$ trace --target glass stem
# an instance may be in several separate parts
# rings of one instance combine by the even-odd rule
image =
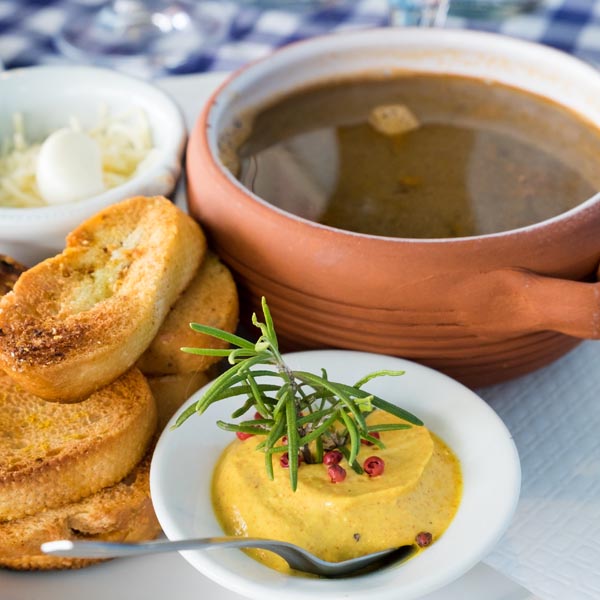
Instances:
[[[394,26],[442,27],[444,26],[447,16],[449,8],[450,0],[390,0],[389,4],[390,10],[390,23]]]

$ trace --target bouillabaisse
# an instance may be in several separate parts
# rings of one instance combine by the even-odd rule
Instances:
[[[292,93],[239,118],[243,126],[237,134],[224,132],[220,146],[223,161],[245,186],[268,202],[300,216],[341,229],[382,236],[409,238],[445,238],[488,234],[522,227],[558,215],[592,197],[600,184],[596,162],[600,151],[600,130],[590,122],[546,98],[495,82],[452,75],[406,73],[384,77],[325,82]]]

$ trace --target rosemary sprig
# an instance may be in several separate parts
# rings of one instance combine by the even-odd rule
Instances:
[[[375,377],[403,375],[403,371],[383,370],[368,374],[352,386],[330,380],[325,369],[319,374],[291,370],[281,357],[272,317],[264,297],[261,302],[265,323],[259,322],[255,313],[251,321],[262,333],[255,343],[236,335],[196,323],[190,325],[193,330],[215,337],[231,345],[229,349],[181,348],[185,352],[202,355],[226,356],[231,367],[214,380],[211,385],[198,401],[186,409],[177,419],[175,427],[179,426],[193,414],[205,412],[213,403],[229,398],[241,396],[244,400],[243,405],[232,412],[231,419],[237,419],[254,410],[257,417],[235,422],[218,421],[217,425],[225,430],[263,437],[255,449],[265,453],[266,472],[273,480],[273,458],[288,453],[290,483],[293,490],[297,488],[299,466],[301,459],[308,463],[322,462],[325,451],[338,448],[357,472],[363,472],[356,459],[363,439],[381,448],[384,444],[372,433],[382,431],[399,430],[424,424],[416,416],[362,389],[363,385]],[[411,424],[398,423],[367,425],[365,416],[377,408],[402,419]],[[268,383],[262,380],[269,376]]]

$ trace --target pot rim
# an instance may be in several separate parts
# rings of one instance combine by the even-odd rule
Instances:
[[[407,27],[402,29],[386,28],[371,28],[354,31],[333,32],[294,42],[279,48],[267,55],[245,65],[231,74],[211,95],[190,133],[189,146],[208,159],[211,175],[217,177],[226,190],[234,193],[238,201],[244,200],[250,208],[258,212],[268,212],[280,221],[290,222],[297,227],[350,239],[356,238],[383,243],[427,245],[475,243],[490,239],[504,239],[517,236],[526,237],[538,235],[539,230],[574,228],[582,221],[586,221],[589,213],[595,213],[600,203],[600,191],[567,211],[538,222],[509,230],[480,235],[446,238],[408,238],[377,235],[341,229],[302,217],[270,203],[247,188],[231,173],[218,157],[215,121],[221,111],[226,109],[231,100],[225,97],[239,80],[263,69],[273,61],[307,47],[336,42],[382,35],[399,35],[451,42],[468,38],[470,44],[484,47],[489,44],[507,51],[504,55],[514,62],[509,56],[510,50],[516,54],[523,52],[536,53],[557,62],[562,61],[561,67],[573,69],[595,81],[600,88],[600,72],[581,60],[563,51],[534,42],[514,38],[496,33],[468,30],[432,29]],[[186,157],[188,171],[191,167],[188,152]],[[524,86],[513,86],[534,94]],[[566,105],[555,100],[559,105]]]

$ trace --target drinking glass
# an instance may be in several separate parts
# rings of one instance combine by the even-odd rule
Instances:
[[[455,16],[476,19],[498,19],[533,10],[539,6],[541,0],[451,0],[450,11],[451,16]]]
[[[444,25],[448,13],[449,5],[449,0],[389,0],[390,18],[391,25],[396,26],[440,27]]]
[[[534,10],[540,5],[542,0],[389,0],[390,20],[392,25],[409,26],[439,27],[444,25],[447,16],[475,19],[499,19],[520,13]]]
[[[136,65],[158,70],[164,67],[176,67],[207,46],[216,43],[226,32],[225,14],[219,10],[218,2],[211,2],[180,0],[113,0],[94,7],[84,6],[69,18],[57,37],[57,45],[63,54],[76,61],[119,68],[128,62]]]

